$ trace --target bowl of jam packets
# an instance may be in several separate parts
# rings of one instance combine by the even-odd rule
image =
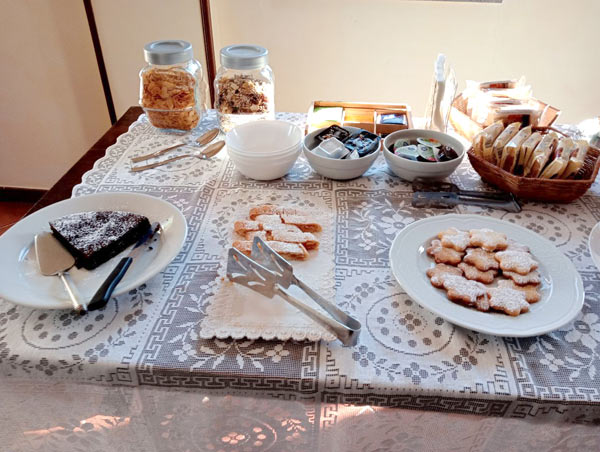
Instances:
[[[377,158],[382,138],[366,130],[353,127],[343,127],[335,125],[325,128],[318,129],[307,135],[304,140],[304,153],[310,165],[316,172],[325,177],[337,180],[346,180],[359,177],[368,170]]]
[[[449,176],[460,164],[465,154],[466,148],[459,140],[445,133],[430,130],[414,129],[408,129],[392,133],[386,137],[383,144],[384,148],[384,156],[389,167],[392,172],[403,179],[411,181],[417,178],[432,179],[443,179]]]

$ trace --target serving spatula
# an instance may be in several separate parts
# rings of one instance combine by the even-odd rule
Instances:
[[[85,306],[79,302],[71,287],[69,282],[65,275],[68,270],[74,265],[75,261],[74,257],[65,249],[51,233],[43,233],[35,236],[35,250],[40,272],[45,276],[58,276],[63,283],[73,305],[73,309],[80,314],[84,314],[88,311]]]

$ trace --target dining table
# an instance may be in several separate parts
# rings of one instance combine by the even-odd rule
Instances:
[[[250,180],[239,173],[224,151],[209,159],[186,158],[147,171],[131,172],[131,159],[172,142],[174,134],[153,128],[139,107],[132,107],[33,208],[30,214],[59,201],[97,193],[141,193],[170,202],[182,212],[187,224],[187,236],[179,253],[163,271],[136,288],[114,298],[103,308],[81,316],[68,309],[49,310],[16,305],[0,299],[0,451],[166,452],[171,451],[519,451],[524,450],[593,451],[600,450],[600,270],[593,264],[587,238],[600,217],[600,184],[596,181],[584,196],[568,204],[522,201],[522,212],[507,212],[486,207],[460,205],[449,209],[411,207],[412,186],[389,171],[382,154],[361,178],[339,182],[317,175],[302,154],[286,177],[270,181]],[[425,309],[406,294],[390,271],[389,249],[396,234],[417,220],[447,213],[483,215],[517,224],[547,239],[570,260],[581,277],[586,297],[581,311],[573,321],[552,332],[534,337],[499,337],[462,328]],[[356,346],[301,337],[290,340],[204,337],[202,331],[214,285],[223,275],[232,213],[265,202],[286,203],[305,210],[324,209],[332,214],[332,228],[321,233],[329,236],[332,267],[329,284],[335,305],[361,322],[362,331]],[[466,158],[448,180],[464,189],[490,191]],[[190,140],[219,125],[215,110],[208,110],[197,128],[181,136]],[[305,113],[277,113],[277,118],[305,127]]]

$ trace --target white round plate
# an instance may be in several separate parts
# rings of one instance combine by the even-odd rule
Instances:
[[[54,276],[44,276],[39,272],[34,246],[34,235],[50,230],[48,222],[67,214],[87,211],[114,210],[128,211],[146,216],[152,222],[157,221],[167,226],[156,243],[149,246],[148,250],[136,257],[122,280],[115,289],[114,296],[121,294],[137,287],[163,270],[179,252],[183,245],[187,232],[187,226],[184,216],[175,206],[163,200],[148,195],[132,193],[102,193],[68,199],[48,206],[24,218],[0,236],[0,298],[13,303],[41,309],[62,309],[72,307],[69,299],[59,278]],[[128,249],[91,271],[73,267],[68,273],[81,299],[89,300],[104,281],[122,257],[126,256],[130,249]]]
[[[597,223],[592,230],[589,237],[588,242],[589,247],[591,256],[597,268],[600,270],[600,223]]]
[[[420,305],[457,325],[484,333],[508,337],[527,337],[548,333],[570,322],[582,308],[584,300],[584,292],[581,278],[572,263],[550,242],[536,233],[515,224],[485,216],[448,214],[424,219],[411,224],[402,230],[393,241],[390,251],[390,264],[395,278],[409,296]],[[539,264],[539,271],[543,280],[540,291],[542,296],[540,301],[531,305],[529,312],[513,317],[501,313],[489,312],[482,312],[451,302],[443,290],[434,288],[426,275],[426,270],[434,265],[434,261],[426,254],[426,249],[439,232],[451,227],[466,230],[477,228],[489,228],[506,234],[509,238],[528,246]]]

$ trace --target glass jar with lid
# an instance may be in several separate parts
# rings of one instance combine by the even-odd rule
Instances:
[[[262,47],[254,45],[232,45],[221,49],[220,54],[221,66],[218,71],[214,82],[215,90],[215,106],[221,130],[225,132],[239,124],[261,119],[274,119],[274,78],[272,70],[268,63],[268,50]]]
[[[205,109],[204,105],[206,92],[201,64],[193,56],[193,49],[190,42],[178,40],[162,40],[149,43],[144,46],[144,56],[148,65],[140,71],[140,95],[139,104],[144,110],[151,124],[159,129],[180,130],[192,130],[202,118]]]

